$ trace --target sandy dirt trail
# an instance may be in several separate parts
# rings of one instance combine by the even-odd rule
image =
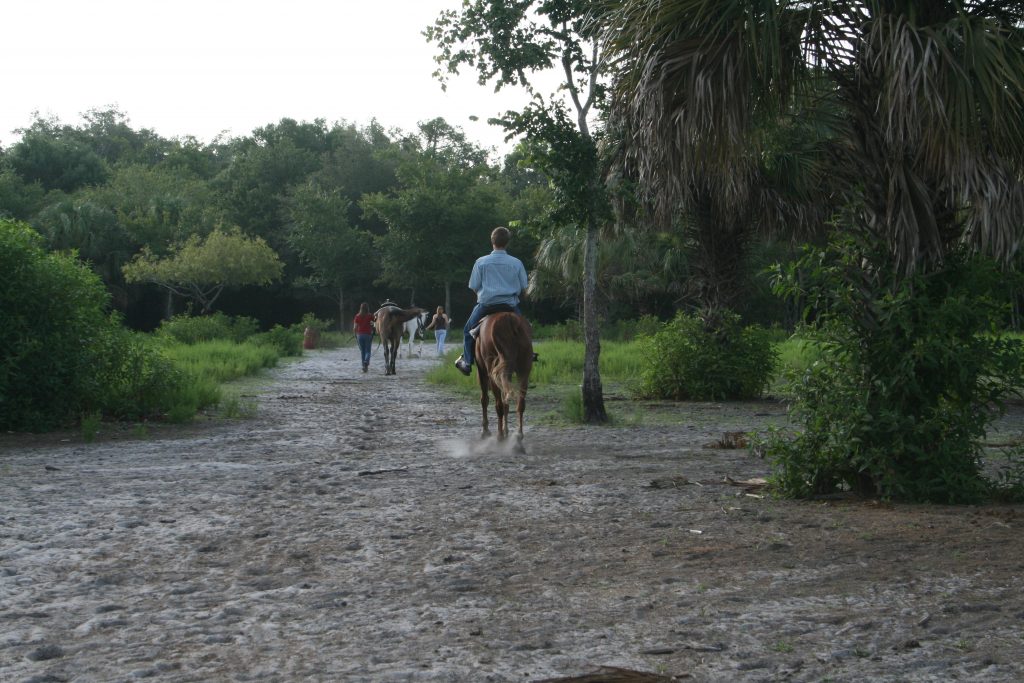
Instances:
[[[97,439],[0,436],[0,681],[538,681],[614,666],[698,681],[1024,681],[1024,509],[1017,507],[896,506],[854,501],[794,502],[772,500],[733,482],[767,475],[767,464],[743,449],[709,448],[725,432],[758,430],[785,420],[778,403],[690,404],[661,408],[676,413],[676,426],[556,428],[527,419],[526,456],[478,439],[479,407],[474,401],[450,397],[421,381],[435,358],[399,359],[397,377],[385,377],[377,359],[369,375],[360,373],[355,348],[314,352],[274,372],[258,391],[256,417]],[[1000,438],[1019,434],[1017,415]]]

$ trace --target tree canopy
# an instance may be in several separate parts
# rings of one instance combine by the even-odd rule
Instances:
[[[280,278],[283,265],[277,255],[262,238],[245,236],[238,228],[227,231],[217,229],[204,238],[193,234],[181,245],[173,247],[166,257],[157,256],[147,247],[123,268],[126,280],[130,282],[151,282],[182,296],[193,299],[200,305],[202,313],[210,312],[215,301],[226,286],[236,287],[246,285],[266,285]]]

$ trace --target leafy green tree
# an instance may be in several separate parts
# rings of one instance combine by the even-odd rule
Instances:
[[[204,143],[192,136],[187,136],[181,139],[171,141],[161,159],[156,165],[161,168],[165,168],[200,179],[209,181],[222,171],[228,162],[228,155],[226,151],[227,144],[218,139],[212,143]]]
[[[82,115],[84,125],[74,128],[66,128],[68,135],[80,141],[109,164],[124,163],[137,163],[152,165],[161,160],[172,144],[149,129],[133,129],[126,113],[114,108],[107,109],[90,109]]]
[[[242,227],[247,233],[263,237],[275,250],[288,255],[285,200],[290,189],[306,180],[309,175],[321,168],[323,155],[328,151],[327,130],[322,119],[311,123],[300,123],[286,118],[277,123],[256,129],[252,135],[232,141],[228,153],[232,161],[214,181],[229,222]]]
[[[151,167],[135,164],[122,164],[115,167],[109,182],[101,186],[82,189],[70,196],[63,195],[37,214],[34,223],[46,237],[51,248],[63,250],[74,249],[80,258],[90,262],[106,284],[119,310],[125,310],[142,293],[136,288],[127,288],[121,268],[145,245],[154,254],[165,255],[173,245],[193,234],[204,235],[211,231],[218,218],[208,183],[194,178],[190,174],[163,167]],[[167,292],[167,317],[173,313],[172,293]]]
[[[296,284],[305,285],[331,298],[338,304],[339,324],[343,327],[349,318],[346,314],[346,292],[363,287],[378,273],[379,265],[370,234],[351,225],[348,218],[351,203],[340,189],[328,190],[311,181],[294,189],[288,201],[290,220],[289,243],[310,270],[310,275],[297,280]]]
[[[283,265],[277,255],[262,238],[245,236],[237,228],[229,231],[215,230],[206,237],[192,235],[182,244],[172,249],[167,257],[158,257],[147,247],[122,269],[128,282],[152,282],[178,295],[190,298],[200,305],[202,314],[210,312],[214,303],[225,287],[234,287],[248,285],[266,285],[280,278]]]
[[[451,286],[453,282],[468,282],[471,266],[487,242],[491,229],[507,221],[508,198],[502,187],[494,181],[494,170],[487,166],[485,152],[467,142],[464,135],[440,119],[421,124],[421,137],[410,141],[396,172],[400,186],[392,192],[365,196],[362,203],[365,210],[381,219],[387,226],[387,231],[376,239],[382,262],[381,282],[394,286],[415,288],[441,284],[445,291],[446,310],[451,310]]]
[[[21,140],[12,147],[8,156],[13,169],[28,184],[39,182],[44,189],[71,192],[81,187],[104,183],[108,176],[107,165],[100,156],[83,143],[63,134],[57,137],[42,132],[30,131],[24,134]]]
[[[443,12],[425,34],[439,48],[437,59],[445,73],[456,73],[461,66],[475,66],[480,84],[493,82],[496,89],[511,86],[523,87],[535,99],[519,112],[507,112],[498,122],[512,134],[524,134],[535,165],[552,179],[558,209],[553,218],[560,223],[574,223],[584,229],[585,241],[582,291],[585,350],[582,392],[584,421],[591,422],[607,421],[599,368],[600,345],[596,288],[599,229],[610,216],[597,141],[591,130],[590,116],[601,107],[606,92],[600,80],[607,69],[591,14],[595,4],[586,0],[556,0],[512,1],[466,0],[461,9]],[[571,103],[571,111],[558,99],[547,100],[536,92],[531,77],[556,67],[565,75],[561,85]]]
[[[35,226],[46,238],[48,247],[53,250],[75,253],[79,259],[89,262],[113,296],[115,304],[121,311],[126,307],[128,297],[121,269],[137,249],[137,245],[125,232],[113,211],[84,197],[65,197],[58,201],[51,203],[38,214],[34,221]]]
[[[389,191],[397,186],[396,169],[401,160],[400,148],[377,122],[371,122],[368,126],[361,128],[351,124],[337,124],[328,131],[329,152],[322,157],[322,168],[310,177],[318,186],[341,192],[348,200],[346,217],[352,227],[378,234],[382,233],[387,229],[376,217],[365,215],[360,200],[364,195]]]
[[[160,166],[148,166],[136,164],[124,164],[116,167],[108,183],[102,187],[89,190],[84,194],[90,199],[106,207],[113,212],[124,231],[136,245],[149,246],[156,254],[166,253],[169,247],[193,234],[206,235],[223,217],[210,184],[186,171]]]
[[[44,202],[45,192],[40,182],[27,182],[11,168],[4,158],[0,158],[0,217],[27,220],[41,208]]]

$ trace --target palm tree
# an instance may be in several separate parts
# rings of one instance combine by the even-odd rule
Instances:
[[[1021,177],[1024,143],[1024,3],[977,0],[779,0],[770,3],[751,0],[620,0],[609,4],[607,37],[623,57],[612,114],[629,133],[625,143],[641,181],[663,214],[695,198],[701,186],[712,185],[725,205],[749,205],[765,140],[758,133],[760,123],[801,117],[808,130],[819,130],[839,204],[854,208],[848,227],[872,242],[884,244],[899,273],[906,275],[942,262],[951,251],[965,244],[998,258],[1009,259],[1019,247],[1024,204]]]
[[[806,430],[791,447],[779,446],[784,471],[790,465],[792,489],[802,494],[845,485],[873,494],[932,500],[964,500],[978,495],[980,440],[998,395],[1019,380],[1004,346],[988,345],[978,333],[996,318],[981,296],[966,255],[982,254],[1009,264],[1018,252],[1024,231],[1024,3],[1017,1],[949,0],[616,0],[606,6],[607,38],[623,58],[611,115],[624,136],[625,159],[661,216],[702,207],[710,187],[718,211],[763,205],[762,161],[781,151],[794,166],[819,165],[828,172],[805,175],[820,181],[804,189],[832,214],[832,226],[850,237],[831,261],[816,261],[816,291],[835,325],[821,330],[835,351],[798,400]],[[799,131],[807,156],[771,133],[776,128]],[[779,193],[774,204],[783,214],[789,198]]]

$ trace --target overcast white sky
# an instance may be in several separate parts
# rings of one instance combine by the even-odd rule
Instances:
[[[433,77],[435,48],[420,34],[442,10],[461,7],[461,0],[68,0],[3,0],[0,4],[0,98],[0,145],[7,147],[19,138],[12,130],[30,125],[34,111],[77,126],[84,111],[115,106],[127,115],[133,128],[149,128],[165,138],[193,135],[207,142],[222,132],[244,136],[257,127],[288,117],[298,120],[326,119],[329,124],[342,119],[363,126],[375,117],[382,125],[413,131],[417,122],[440,116],[464,130],[471,141],[506,152],[501,129],[487,124],[485,119],[526,103],[526,95],[517,89],[495,94],[492,87],[477,85],[471,72],[451,81],[447,94]]]

